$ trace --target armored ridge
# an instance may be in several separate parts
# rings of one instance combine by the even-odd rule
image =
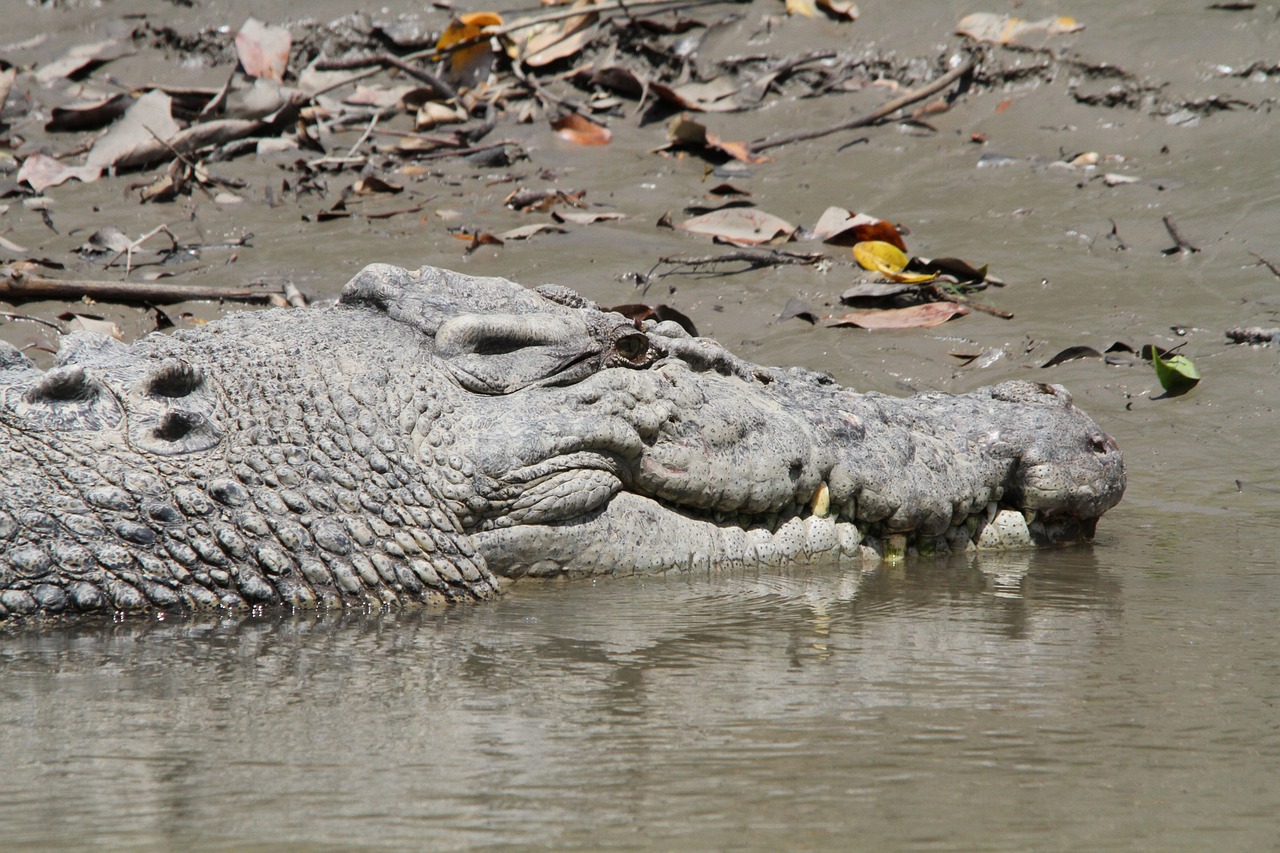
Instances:
[[[878,559],[887,552],[1021,547],[1090,539],[1098,518],[1122,497],[1126,476],[1119,448],[1059,387],[1016,381],[962,395],[928,394],[907,398],[853,392],[816,373],[756,366],[669,323],[637,325],[557,286],[531,291],[502,279],[372,265],[352,279],[336,307],[244,313],[196,329],[125,344],[80,332],[66,337],[56,367],[43,373],[13,348],[0,349],[0,616],[71,612],[266,606],[360,606],[488,598],[508,579],[525,575],[649,573],[700,567],[792,565],[809,561]]]

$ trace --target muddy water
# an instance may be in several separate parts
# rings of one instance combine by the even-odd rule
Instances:
[[[1010,285],[981,297],[1017,314],[1011,322],[977,313],[927,333],[872,333],[771,322],[792,295],[821,307],[847,286],[849,271],[784,268],[714,278],[666,277],[649,292],[693,315],[701,327],[757,361],[818,367],[861,389],[966,389],[1017,376],[1063,383],[1118,438],[1129,459],[1130,489],[1089,548],[996,559],[910,563],[867,571],[831,566],[784,575],[724,575],[521,586],[496,603],[442,613],[318,615],[79,626],[0,635],[0,824],[12,849],[526,849],[574,849],[1259,850],[1280,844],[1280,646],[1273,624],[1280,599],[1277,350],[1227,346],[1221,331],[1236,324],[1275,325],[1279,282],[1251,253],[1279,260],[1280,185],[1274,115],[1245,108],[1179,116],[1177,102],[1224,96],[1257,104],[1280,97],[1277,75],[1242,81],[1215,70],[1277,59],[1280,37],[1271,8],[1232,13],[1179,3],[1107,4],[1090,1],[1069,8],[1024,2],[1019,15],[1073,14],[1089,28],[1048,44],[1123,67],[1152,82],[1150,110],[1083,106],[1067,91],[1105,92],[1112,82],[1058,77],[975,95],[932,121],[937,133],[882,128],[786,148],[742,182],[764,210],[810,225],[829,203],[872,212],[910,226],[913,251],[985,261]],[[3,214],[8,239],[63,256],[103,223],[138,235],[162,222],[182,223],[184,240],[254,231],[255,248],[205,257],[192,278],[213,283],[290,279],[324,297],[369,259],[567,283],[608,304],[635,300],[624,273],[648,269],[659,255],[708,253],[710,247],[652,225],[701,195],[704,163],[647,155],[661,131],[618,121],[609,151],[570,150],[539,127],[514,129],[544,166],[631,219],[466,256],[438,219],[303,223],[331,199],[291,198],[273,208],[259,194],[232,212],[201,198],[169,207],[138,207],[116,183],[55,190],[57,237],[20,208]],[[856,25],[782,20],[753,48],[778,54],[854,39],[928,56],[970,6],[935,2],[926,20],[867,6]],[[1184,344],[1206,378],[1189,396],[1163,400],[1149,368],[1088,360],[1038,368],[1064,347],[1116,342]],[[713,119],[727,139],[837,121],[878,104],[885,93],[872,90]],[[410,190],[495,231],[527,223],[499,204],[510,187],[445,167]],[[143,3],[25,11],[13,41],[44,30],[57,37],[31,55],[44,61]],[[737,53],[771,7],[756,3],[707,39],[708,54]],[[238,26],[248,6],[202,4],[194,19]],[[1120,157],[1091,172],[1053,164],[1083,150]],[[1167,256],[1166,214],[1202,252]],[[278,182],[274,163],[239,162],[222,173]],[[30,324],[5,324],[0,335],[25,345],[41,334]],[[1142,184],[1106,187],[1104,170],[1140,177]],[[988,351],[968,366],[949,353]],[[983,155],[1002,155],[1005,165],[977,168]],[[200,83],[217,75],[174,66]],[[348,10],[317,3],[316,17]],[[138,58],[128,74],[156,73]]]

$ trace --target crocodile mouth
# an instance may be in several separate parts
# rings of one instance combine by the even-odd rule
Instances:
[[[916,531],[893,532],[878,524],[857,518],[853,506],[833,506],[825,489],[820,487],[812,500],[760,515],[710,512],[626,490],[569,517],[510,523],[474,532],[471,539],[492,570],[505,577],[645,574],[738,567],[774,568],[840,561],[877,561],[915,555],[930,556],[979,550],[1001,551],[1090,541],[1098,519],[1029,511],[993,501],[935,536]]]

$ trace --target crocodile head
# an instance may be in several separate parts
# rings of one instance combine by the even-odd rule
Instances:
[[[756,366],[671,324],[636,324],[555,286],[531,292],[506,280],[374,265],[352,279],[338,307],[236,314],[208,326],[125,344],[83,333],[65,339],[55,368],[44,372],[11,347],[0,353],[0,615],[257,606],[343,606],[488,597],[502,576],[650,572],[718,566],[785,566],[808,560],[866,559],[904,551],[937,552],[1083,540],[1124,491],[1124,466],[1115,444],[1056,387],[1017,381],[960,395],[928,394],[907,398],[855,393],[816,373]]]
[[[817,373],[761,367],[737,358],[712,340],[692,338],[672,323],[642,325],[599,309],[562,287],[529,291],[500,279],[477,279],[432,269],[414,273],[372,265],[349,283],[342,302],[383,311],[434,339],[433,356],[455,389],[448,409],[414,431],[417,455],[445,475],[439,492],[491,569],[502,575],[643,572],[724,565],[770,565],[909,550],[936,551],[1016,547],[1090,539],[1098,517],[1120,499],[1126,482],[1122,457],[1114,441],[1076,407],[1062,387],[1015,381],[963,395],[929,394],[908,398],[856,393]]]

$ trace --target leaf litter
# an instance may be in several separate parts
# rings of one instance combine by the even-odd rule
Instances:
[[[36,202],[74,181],[119,180],[128,172],[148,172],[126,184],[139,204],[165,205],[200,192],[219,205],[240,204],[250,193],[273,198],[276,188],[239,186],[217,175],[218,165],[247,156],[282,156],[280,193],[317,200],[301,218],[313,228],[335,220],[385,220],[422,214],[435,193],[422,191],[424,180],[446,180],[439,164],[458,165],[447,180],[515,184],[501,205],[514,214],[548,213],[552,223],[447,226],[468,252],[628,218],[627,211],[589,209],[585,190],[565,188],[535,161],[541,140],[531,126],[583,148],[609,145],[618,126],[656,137],[651,153],[666,157],[700,156],[726,180],[706,193],[719,201],[672,226],[689,238],[707,238],[728,248],[716,257],[661,256],[648,275],[746,264],[750,269],[794,263],[841,274],[846,313],[821,319],[811,310],[792,312],[834,325],[891,328],[934,325],[976,310],[1012,316],[972,300],[973,292],[1004,283],[963,258],[912,256],[904,228],[831,198],[811,230],[764,211],[737,183],[762,170],[797,142],[893,123],[920,124],[972,91],[1051,72],[1054,60],[1082,69],[1082,60],[1048,58],[1029,72],[1021,54],[999,45],[1034,44],[1071,35],[1083,25],[1063,16],[1030,21],[985,12],[968,15],[955,27],[965,40],[934,58],[908,59],[838,46],[784,57],[747,52],[707,61],[699,53],[708,32],[742,7],[728,2],[581,1],[520,11],[453,13],[435,6],[414,24],[373,23],[357,14],[329,24],[281,25],[249,18],[233,33],[212,28],[186,33],[144,19],[127,38],[87,42],[35,68],[0,68],[0,107],[16,97],[45,107],[42,144],[17,146],[33,133],[30,123],[0,124],[0,140],[16,151],[17,169],[8,192]],[[893,96],[868,113],[825,127],[805,126],[758,140],[733,140],[719,126],[727,116],[874,86]],[[112,62],[142,50],[198,58],[219,74],[219,85],[189,88],[107,79]],[[135,239],[102,270],[164,264],[217,248],[252,250],[248,237],[236,245],[181,241],[168,228],[169,250],[146,249]],[[825,18],[843,28],[856,26],[858,7],[838,0],[785,0],[776,9],[796,19]],[[1103,69],[1130,89],[1148,92],[1123,70]],[[1101,179],[1112,187],[1140,181],[1134,176],[1105,173]],[[1198,251],[1165,220],[1179,253]],[[797,240],[820,245],[820,252],[783,249]],[[0,268],[11,282],[24,276],[13,263]],[[51,205],[32,205],[53,229]],[[20,256],[27,248],[6,239],[4,249]],[[527,160],[531,171],[501,173]]]

